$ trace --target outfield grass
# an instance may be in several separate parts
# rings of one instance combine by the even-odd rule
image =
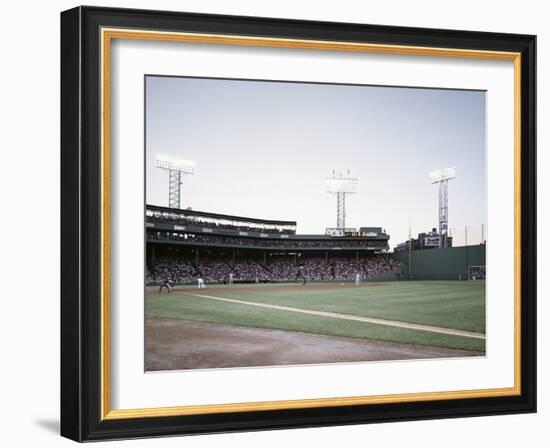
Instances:
[[[200,291],[183,287],[170,294],[146,293],[146,315],[151,316],[230,324],[254,327],[299,331],[329,335],[371,339],[479,351],[485,351],[485,340],[479,339],[414,330],[362,322],[344,320],[223,302],[196,297],[189,295],[198,292],[215,296],[269,304],[392,320],[484,333],[485,329],[485,284],[480,282],[436,281],[387,282],[378,286],[355,288],[348,287],[298,290],[294,288],[274,290],[256,285],[246,288],[210,287]]]

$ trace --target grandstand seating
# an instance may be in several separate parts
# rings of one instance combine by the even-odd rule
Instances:
[[[146,280],[147,284],[158,284],[168,280],[176,284],[194,283],[199,276],[207,282],[216,282],[223,283],[228,281],[231,273],[235,282],[246,282],[291,281],[300,280],[315,281],[354,280],[357,274],[366,279],[399,270],[399,262],[384,255],[373,255],[357,258],[353,256],[338,255],[327,260],[324,256],[295,257],[291,255],[270,256],[265,264],[260,258],[243,257],[235,260],[214,255],[207,255],[200,258],[198,263],[187,256],[179,259],[161,258],[147,269]]]

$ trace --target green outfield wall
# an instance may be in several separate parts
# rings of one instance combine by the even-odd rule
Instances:
[[[396,259],[402,263],[401,275],[401,279],[405,280],[409,278],[419,280],[468,280],[468,266],[486,266],[486,245],[476,245],[474,246],[467,246],[436,249],[417,250],[410,253],[410,267],[409,264],[409,252],[401,252],[391,255]]]

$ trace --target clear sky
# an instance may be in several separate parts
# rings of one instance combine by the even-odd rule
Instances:
[[[148,76],[146,80],[146,199],[148,204],[168,206],[168,175],[154,166],[155,153],[195,161],[196,175],[185,177],[182,189],[182,208],[270,219],[296,220],[298,233],[324,233],[326,227],[336,227],[336,197],[324,192],[324,180],[335,170],[359,178],[359,193],[347,199],[346,227],[381,226],[391,235],[390,248],[407,239],[411,222],[413,235],[438,226],[438,187],[429,183],[428,172],[441,168],[456,167],[457,178],[449,182],[449,225],[456,246],[464,244],[465,226],[469,226],[468,243],[478,243],[481,239],[481,224],[486,222],[486,177],[485,92],[435,89],[183,78]]]

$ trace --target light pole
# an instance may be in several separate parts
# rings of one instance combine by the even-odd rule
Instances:
[[[447,239],[448,235],[448,181],[456,177],[455,167],[433,171],[429,173],[430,180],[432,184],[439,184],[439,248],[446,248],[448,245]]]
[[[155,166],[167,172],[169,176],[169,186],[168,203],[170,208],[180,208],[181,204],[180,200],[181,196],[182,177],[186,175],[195,175],[195,163],[190,161],[174,158],[164,155],[157,154],[155,157],[156,162]]]
[[[338,178],[333,169],[333,176],[325,179],[325,192],[336,195],[337,201],[337,223],[336,227],[341,230],[345,229],[345,220],[346,216],[345,205],[346,196],[352,194],[358,193],[358,179],[349,177],[349,169],[346,177],[343,177],[341,173]]]

